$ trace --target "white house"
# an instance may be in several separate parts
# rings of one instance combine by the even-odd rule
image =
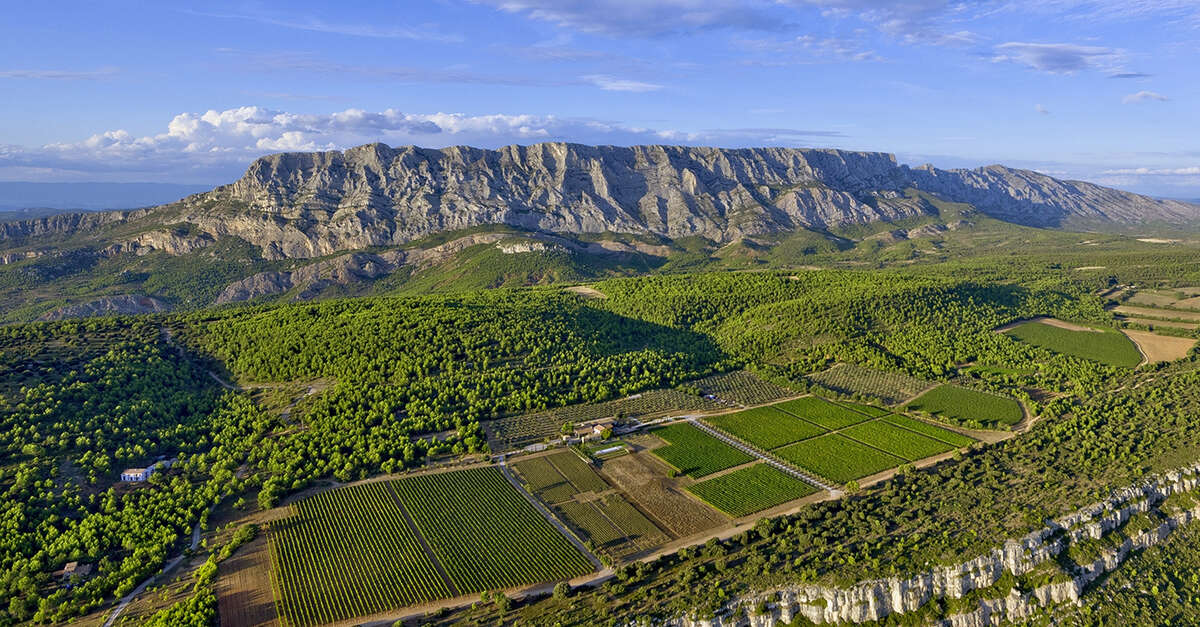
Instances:
[[[121,474],[121,480],[128,482],[145,482],[154,472],[154,467],[148,467],[146,468],[132,468],[124,470]]]

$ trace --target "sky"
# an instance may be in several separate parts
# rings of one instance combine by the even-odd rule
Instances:
[[[447,0],[351,2],[146,2],[97,0],[88,2],[8,3],[0,27],[0,181],[79,181],[219,184],[235,180],[255,157],[275,152],[339,149],[376,141],[396,145],[493,147],[551,141],[605,144],[826,147],[891,152],[903,163],[965,168],[999,163],[1161,196],[1200,199],[1200,0]]]

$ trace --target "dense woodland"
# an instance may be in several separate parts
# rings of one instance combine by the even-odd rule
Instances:
[[[856,497],[816,505],[794,516],[765,522],[754,531],[646,565],[627,567],[601,589],[515,608],[526,621],[582,624],[717,605],[739,591],[785,581],[849,581],[967,557],[1160,467],[1193,459],[1200,448],[1200,376],[1194,361],[1134,372],[1050,352],[993,332],[1001,324],[1040,314],[1113,325],[1095,291],[1113,281],[1153,280],[1147,275],[1079,277],[1039,262],[862,271],[849,270],[684,274],[607,280],[595,285],[608,299],[588,299],[549,288],[492,290],[449,295],[349,299],[303,304],[227,308],[183,314],[0,327],[0,488],[4,494],[0,556],[0,590],[10,598],[0,623],[63,621],[119,597],[185,547],[194,525],[221,499],[256,497],[264,507],[321,479],[349,480],[416,466],[433,456],[486,451],[480,420],[566,405],[608,400],[651,388],[680,386],[706,375],[744,366],[799,389],[803,375],[841,361],[1007,392],[1043,418],[1031,432],[1001,445],[982,447],[932,470],[908,473]],[[253,403],[249,390],[285,383],[319,384],[320,391],[295,414],[285,417]],[[180,465],[136,487],[115,483],[122,468],[150,464],[159,457],[179,457]],[[77,586],[59,587],[51,574],[69,560],[96,563],[98,574]],[[205,615],[207,587],[197,584],[197,595],[180,613]],[[461,619],[497,619],[486,604]]]

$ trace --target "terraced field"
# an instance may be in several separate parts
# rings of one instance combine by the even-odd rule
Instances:
[[[319,625],[455,595],[569,578],[591,572],[593,566],[494,468],[480,468],[363,484],[324,492],[294,505],[294,515],[271,524],[269,538],[276,568],[279,612],[287,625],[304,626]]]
[[[699,482],[688,487],[689,491],[716,508],[735,518],[749,515],[814,493],[818,490],[809,484],[781,471],[766,463],[760,463],[714,478]]]
[[[653,433],[670,444],[650,451],[655,455],[662,459],[682,473],[697,478],[752,461],[753,457],[719,440],[690,424],[679,423],[656,429]]]

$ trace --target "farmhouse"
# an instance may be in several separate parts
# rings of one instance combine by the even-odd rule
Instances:
[[[86,577],[91,574],[93,568],[93,564],[82,564],[74,561],[66,564],[62,570],[58,574],[62,580],[69,580],[76,577],[81,578]]]
[[[154,467],[148,467],[146,468],[131,468],[124,470],[121,474],[121,481],[130,482],[142,482],[147,480],[154,472]]]

